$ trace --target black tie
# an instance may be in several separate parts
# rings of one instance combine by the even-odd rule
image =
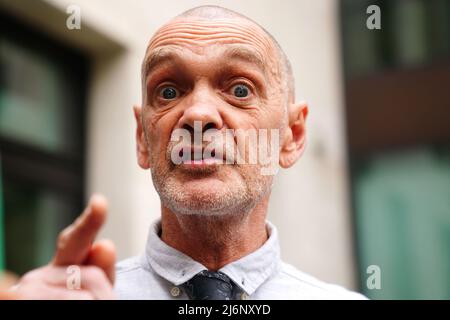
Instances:
[[[205,270],[199,273],[182,285],[183,286],[188,296],[191,300],[235,300],[241,292],[239,288],[234,284],[228,276],[221,272],[213,272]]]

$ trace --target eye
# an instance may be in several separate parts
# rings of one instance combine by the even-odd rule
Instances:
[[[234,95],[235,96],[239,98],[244,98],[248,96],[250,90],[246,85],[240,84],[233,86],[232,91]]]
[[[168,86],[161,88],[159,95],[164,99],[167,100],[171,100],[175,99],[178,95],[178,91],[174,87]]]

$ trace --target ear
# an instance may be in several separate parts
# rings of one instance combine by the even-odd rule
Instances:
[[[150,169],[149,157],[149,153],[146,139],[142,124],[142,108],[139,106],[134,106],[133,109],[136,122],[137,126],[136,131],[136,147],[138,163],[141,168],[146,169]]]
[[[305,125],[308,112],[308,105],[304,102],[296,104],[290,104],[288,111],[288,125],[284,132],[280,154],[279,163],[282,168],[289,168],[299,159],[303,152],[305,147],[306,133],[306,129]]]

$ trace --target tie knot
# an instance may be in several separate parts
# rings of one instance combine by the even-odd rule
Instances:
[[[199,273],[185,283],[183,286],[188,296],[192,300],[235,300],[240,291],[239,289],[226,274],[221,272],[207,271],[206,270]]]

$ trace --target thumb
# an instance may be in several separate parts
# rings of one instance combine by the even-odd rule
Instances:
[[[114,284],[115,276],[116,251],[114,243],[110,240],[103,239],[105,240],[100,240],[94,243],[90,249],[87,259],[84,264],[87,265],[93,265],[98,267],[102,269],[110,280],[111,284]]]

